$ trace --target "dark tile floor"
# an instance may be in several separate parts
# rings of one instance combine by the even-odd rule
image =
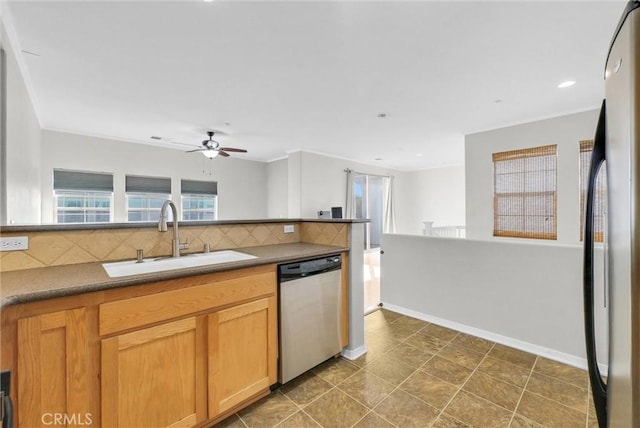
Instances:
[[[589,397],[588,378],[585,371],[453,330],[381,309],[365,317],[367,354],[355,361],[339,358],[328,361],[283,386],[269,396],[220,423],[219,427],[245,428],[276,427],[288,428],[327,427],[385,428],[428,427],[440,428],[459,427],[497,428],[502,427],[525,428],[555,427],[564,428],[580,427],[584,428],[597,427],[594,410]]]

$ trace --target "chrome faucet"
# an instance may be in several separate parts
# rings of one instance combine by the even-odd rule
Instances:
[[[177,210],[174,203],[170,200],[166,200],[163,204],[160,211],[160,217],[158,225],[158,230],[161,232],[167,232],[167,205],[171,208],[173,216],[172,229],[173,229],[172,250],[172,257],[176,258],[180,256],[180,249],[188,249],[188,243],[180,243],[178,227],[177,214]]]

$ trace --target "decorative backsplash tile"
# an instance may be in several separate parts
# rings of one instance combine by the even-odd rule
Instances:
[[[137,249],[143,249],[145,257],[155,257],[169,255],[171,251],[172,232],[160,233],[155,228],[139,228],[36,232],[26,234],[29,238],[29,249],[24,251],[0,252],[0,272],[50,266],[89,262],[127,260],[135,258]],[[230,249],[273,244],[299,242],[308,242],[328,244],[346,246],[345,241],[341,236],[349,236],[346,232],[334,228],[322,229],[313,228],[308,241],[300,238],[306,228],[301,226],[306,223],[286,222],[295,225],[295,232],[285,234],[283,230],[284,223],[257,223],[199,226],[181,226],[180,231],[180,240],[189,242],[189,248],[183,253],[195,253],[203,251],[205,243],[209,243],[212,250]],[[348,225],[341,224],[344,228],[348,231]]]
[[[344,223],[303,222],[300,227],[301,231],[301,236],[300,241],[304,242],[328,245],[342,246],[345,247],[349,246],[349,225]]]

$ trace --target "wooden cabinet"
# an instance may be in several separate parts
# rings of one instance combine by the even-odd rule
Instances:
[[[161,281],[103,291],[15,305],[3,309],[0,354],[3,369],[12,370],[12,395],[15,399],[17,428],[56,425],[118,427],[178,427],[207,426],[268,394],[270,386],[277,382],[277,266],[272,264]]]
[[[101,337],[101,367],[102,425],[106,427],[189,427],[211,421],[269,392],[269,387],[277,381],[277,311],[275,266],[247,269],[242,276],[237,273],[224,273],[188,287],[164,290],[125,299],[118,299],[100,304],[99,317],[99,330]]]
[[[43,426],[53,422],[55,415],[73,416],[76,423],[81,422],[90,423],[92,416],[89,405],[89,387],[87,325],[85,308],[77,308],[18,319],[17,324],[17,377],[18,383],[17,396],[17,427],[34,427]]]
[[[277,304],[275,295],[222,310],[208,316],[208,337],[209,351],[208,355],[209,417],[215,417],[231,409],[246,400],[265,390],[276,382],[277,372],[276,361],[277,339]]]
[[[102,340],[101,347],[102,383],[102,427],[137,427],[141,428],[180,427],[190,427],[207,419],[206,404],[205,361],[206,353],[203,317],[190,317],[179,321],[171,322]]]

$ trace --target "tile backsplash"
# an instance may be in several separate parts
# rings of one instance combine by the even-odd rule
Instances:
[[[154,228],[143,227],[137,228],[60,231],[47,231],[15,234],[29,237],[29,249],[22,251],[0,252],[0,272],[51,266],[90,262],[126,260],[136,258],[136,249],[143,249],[145,257],[155,257],[169,255],[171,251],[172,232],[160,233]],[[305,242],[341,246],[349,246],[349,223],[291,222],[286,223],[245,223],[222,225],[184,226],[180,227],[180,240],[189,242],[189,248],[185,253],[202,253],[205,243],[209,244],[212,250],[231,249],[254,246],[299,242]],[[293,233],[284,233],[284,224],[295,226]],[[4,232],[2,236],[13,236]]]

